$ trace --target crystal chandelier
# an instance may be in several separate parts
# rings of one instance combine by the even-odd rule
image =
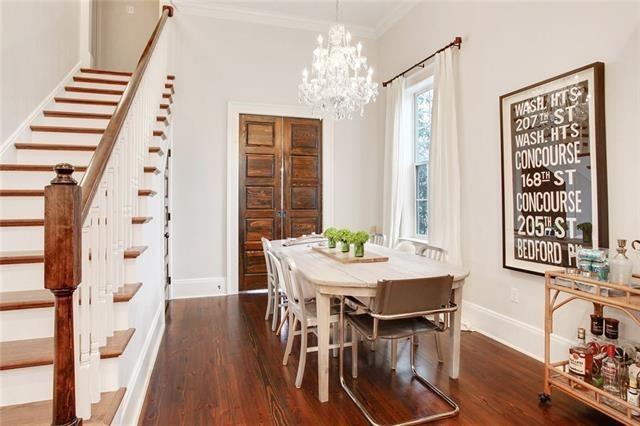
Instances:
[[[299,100],[311,106],[314,114],[326,117],[333,116],[334,120],[351,119],[353,112],[359,109],[361,117],[364,112],[364,106],[370,102],[374,101],[378,93],[378,84],[372,81],[373,69],[367,65],[367,58],[361,55],[362,46],[359,42],[356,47],[350,45],[351,41],[351,34],[345,30],[345,26],[337,23],[329,29],[327,46],[324,46],[322,36],[318,35],[318,45],[313,52],[313,61],[311,73],[305,68],[302,75],[302,82],[299,86]],[[338,2],[336,2],[336,21],[338,21]]]

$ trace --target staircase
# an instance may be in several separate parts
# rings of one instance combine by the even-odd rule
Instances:
[[[34,120],[27,131],[2,158],[0,165],[0,423],[9,425],[40,424],[78,424],[78,416],[86,424],[120,423],[124,417],[118,410],[127,396],[126,384],[137,382],[138,358],[143,357],[151,320],[149,310],[157,311],[163,307],[163,204],[164,181],[163,177],[170,141],[174,77],[166,74],[166,45],[161,34],[163,25],[171,11],[165,10],[134,73],[81,68]]]

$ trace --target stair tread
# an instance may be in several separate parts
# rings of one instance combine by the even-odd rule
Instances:
[[[44,132],[67,133],[75,133],[98,134],[104,134],[105,128],[76,127],[65,126],[45,125],[31,125],[30,127],[33,132]]]
[[[62,143],[44,143],[22,142],[15,142],[14,145],[16,149],[43,150],[51,150],[74,151],[94,151],[97,147],[97,145],[64,144]],[[162,148],[155,146],[149,146],[149,152],[154,153],[158,153],[163,154]]]
[[[17,291],[7,292],[0,292],[0,311],[5,311],[38,308],[49,308],[54,306],[54,298],[50,290],[44,289]],[[114,294],[114,302],[119,303],[128,301],[135,295],[142,285],[142,283],[131,283],[124,284],[123,288]]]
[[[125,80],[112,79],[104,78],[92,77],[74,76],[73,79],[76,82],[90,83],[99,84],[122,85],[127,85],[129,81]]]
[[[44,188],[42,189],[0,189],[0,197],[40,197],[44,196]],[[150,189],[138,189],[138,196],[154,196],[158,193]]]
[[[47,400],[8,406],[0,407],[0,417],[5,424],[18,425],[47,426],[51,424],[52,408],[52,400]],[[92,417],[87,420],[83,420],[82,424],[90,426],[103,426],[110,425],[114,418],[126,392],[126,388],[121,388],[115,391],[101,393],[100,397],[100,401],[91,405],[91,411]]]
[[[32,219],[0,219],[0,228],[5,227],[16,227],[39,226],[44,226],[44,218],[34,218]],[[132,224],[140,224],[147,223],[153,219],[149,216],[137,216],[132,218]]]
[[[170,75],[172,74],[168,75],[167,74],[167,79],[170,80],[175,80],[175,75]]]
[[[135,246],[129,248],[125,250],[124,254],[124,258],[127,259],[133,259],[138,257],[143,253],[145,252],[148,247],[149,246]]]
[[[83,104],[92,105],[96,105],[117,106],[119,101],[101,100],[91,99],[77,98],[55,97],[54,98],[55,101],[61,103]]]
[[[103,119],[110,120],[113,114],[103,113],[80,112],[78,111],[66,111],[48,110],[44,110],[42,114],[46,117],[74,118],[89,119]]]
[[[121,96],[124,92],[124,90],[112,89],[102,89],[83,86],[65,86],[65,91],[69,92],[84,93],[100,94],[107,95],[114,95]]]
[[[53,359],[54,341],[52,336],[47,338],[40,338],[0,342],[0,370],[5,370],[30,367],[44,365],[49,365],[53,363]],[[134,327],[126,330],[120,330],[114,331],[114,335],[107,338],[107,344],[100,348],[101,359],[119,357],[124,351],[135,331]]]
[[[128,76],[128,77],[132,76],[132,72],[128,72],[113,70],[107,70],[92,68],[82,68],[79,70],[83,73],[105,74],[110,75]]]
[[[0,164],[0,171],[13,171],[36,172],[54,172],[54,165],[32,164],[24,164],[6,163],[4,164]],[[144,166],[144,173],[151,173],[155,174],[159,173],[159,169],[154,166]],[[85,172],[88,166],[74,166],[74,172]]]
[[[4,251],[0,252],[0,265],[13,264],[40,263],[44,262],[44,254],[43,250],[21,250],[19,251]]]

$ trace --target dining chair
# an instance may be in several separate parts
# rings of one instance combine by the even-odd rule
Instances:
[[[288,321],[289,326],[285,353],[283,359],[283,365],[287,365],[292,349],[295,336],[301,336],[299,361],[295,384],[296,388],[301,388],[306,362],[307,352],[318,352],[318,346],[308,347],[308,334],[312,332],[317,333],[317,314],[315,300],[305,298],[303,290],[297,275],[297,269],[292,258],[278,259],[270,250],[268,253],[275,267],[276,274],[282,278],[288,299],[289,316]],[[333,343],[328,348],[336,351],[339,347],[338,341],[338,325],[340,306],[334,305],[331,308],[330,323],[332,330]],[[349,341],[347,346],[352,345]],[[296,330],[300,324],[300,329]]]
[[[400,251],[414,254],[418,254],[417,251],[417,247],[412,241],[404,240],[401,239],[395,247],[395,249]]]
[[[418,248],[419,252],[417,254],[430,259],[438,261],[444,261],[446,254],[446,250],[439,247],[424,243],[420,243]]]
[[[369,242],[373,244],[380,245],[384,245],[386,238],[385,234],[381,233],[371,233],[370,235]]]
[[[402,422],[396,425],[409,425],[440,420],[459,414],[459,407],[450,397],[417,372],[415,364],[415,348],[413,344],[416,335],[445,332],[449,326],[452,313],[459,309],[451,300],[453,276],[448,275],[439,277],[396,280],[383,280],[378,282],[375,298],[371,306],[353,306],[353,299],[343,300],[349,302],[350,307],[355,308],[355,313],[345,313],[343,302],[339,316],[340,337],[339,362],[339,373],[341,386],[372,425],[380,424],[348,385],[344,378],[344,346],[345,327],[350,325],[352,342],[357,342],[358,335],[362,335],[366,340],[389,339],[393,340],[409,338],[411,342],[410,349],[410,360],[412,375],[420,383],[432,391],[452,408],[451,410]],[[351,352],[352,360],[352,379],[358,379],[358,362],[357,345],[353,344]],[[444,322],[433,322],[426,317],[431,315],[444,318]],[[359,314],[363,309],[367,314]],[[362,385],[358,393],[362,394]]]
[[[270,315],[273,315],[272,320],[272,331],[279,331],[286,318],[286,311],[281,320],[280,327],[277,327],[278,315],[279,309],[288,305],[286,296],[283,291],[282,287],[281,280],[276,274],[275,268],[272,260],[268,253],[271,252],[271,244],[269,240],[264,237],[261,238],[267,271],[267,307],[265,316],[265,320],[268,320]]]

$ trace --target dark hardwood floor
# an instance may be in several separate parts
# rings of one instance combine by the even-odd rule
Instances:
[[[237,296],[172,301],[170,305],[165,335],[161,345],[140,419],[140,425],[367,425],[365,420],[338,384],[338,359],[331,359],[330,402],[320,403],[317,398],[317,354],[309,353],[302,389],[295,389],[294,382],[297,368],[299,337],[287,367],[282,365],[285,339],[276,337],[264,317],[266,294],[244,294]],[[431,336],[422,337],[417,362],[419,371],[453,397],[460,405],[460,416],[438,424],[491,425],[508,425],[571,424],[598,425],[617,424],[604,415],[554,390],[551,404],[539,405],[537,395],[542,389],[543,364],[477,333],[463,333],[460,377],[458,381],[448,380],[446,363],[438,366]],[[376,352],[360,347],[358,392],[385,422],[397,422],[411,417],[414,413],[430,413],[445,408],[435,397],[410,378],[407,344],[400,344],[398,370],[395,374],[389,370],[387,345],[380,343]],[[346,350],[345,371],[349,371],[350,354]]]

